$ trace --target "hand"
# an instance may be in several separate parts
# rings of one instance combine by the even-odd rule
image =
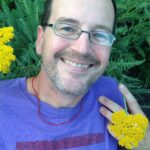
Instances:
[[[108,130],[112,136],[114,136],[116,138],[113,134],[109,129],[109,126],[111,123],[112,114],[115,112],[120,110],[123,109],[123,108],[111,100],[106,97],[102,96],[99,100],[103,105],[100,109],[101,114],[106,117],[109,121],[108,126],[107,125]],[[144,115],[145,115],[141,108],[140,107],[140,106],[135,98],[127,88],[125,85],[121,84],[120,83],[119,88],[120,92],[122,93],[126,100],[127,104],[128,107],[131,114],[135,114],[140,113]],[[145,136],[144,140],[140,143],[138,148],[132,150],[148,150],[150,146],[150,141],[149,143],[150,135],[150,125],[149,125],[146,136]]]

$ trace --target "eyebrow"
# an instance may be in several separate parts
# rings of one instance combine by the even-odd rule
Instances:
[[[105,31],[108,32],[112,33],[112,29],[107,26],[103,25],[97,25],[93,28],[98,29],[100,29]]]
[[[60,23],[58,22],[65,23],[69,23],[79,25],[80,24],[77,20],[70,18],[69,18],[62,17],[58,19],[57,22]],[[98,30],[96,29],[104,30],[104,31],[112,33],[112,29],[105,25],[97,25],[92,28],[95,29]]]
[[[76,20],[70,18],[66,18],[62,17],[58,19],[57,22],[59,22],[70,23],[79,25],[79,22]]]

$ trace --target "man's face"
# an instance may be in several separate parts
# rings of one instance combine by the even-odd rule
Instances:
[[[110,47],[92,44],[89,40],[89,35],[86,33],[82,33],[80,37],[76,40],[72,40],[63,38],[56,35],[55,34],[52,28],[46,27],[45,32],[40,27],[38,31],[37,46],[37,50],[40,55],[41,53],[43,63],[42,64],[42,70],[46,75],[51,83],[60,91],[65,94],[69,94],[75,96],[80,96],[86,92],[89,88],[98,78],[104,71],[107,65],[108,65],[110,52]],[[113,27],[114,15],[113,6],[111,0],[89,0],[91,1],[83,0],[54,0],[52,7],[52,13],[47,23],[55,24],[57,22],[70,24],[79,27],[83,30],[90,31],[98,31],[111,32]]]

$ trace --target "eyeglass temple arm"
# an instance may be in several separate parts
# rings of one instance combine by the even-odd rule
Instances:
[[[45,23],[40,25],[45,26],[53,27],[53,24],[49,24]]]

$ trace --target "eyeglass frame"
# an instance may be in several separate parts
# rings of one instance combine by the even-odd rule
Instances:
[[[91,32],[84,30],[83,30],[79,27],[69,24],[65,23],[56,23],[52,24],[44,23],[46,24],[42,24],[42,26],[47,26],[53,28],[55,35],[60,36],[58,37],[62,37],[67,39],[76,40],[80,37],[82,33],[87,33],[89,36],[89,41],[92,43],[96,45],[107,46],[107,47],[111,47],[116,39],[116,37],[112,34],[107,32],[99,31],[95,31]],[[78,29],[79,32],[80,30],[79,34],[76,35],[79,35],[75,38],[71,38],[64,36],[60,34],[59,35],[56,29],[56,26],[60,24],[61,26],[61,24],[68,25],[74,27]],[[93,34],[94,33],[99,33],[106,34],[110,36],[111,36],[112,40],[110,44],[111,45],[105,45],[96,43],[92,41],[91,34]]]

